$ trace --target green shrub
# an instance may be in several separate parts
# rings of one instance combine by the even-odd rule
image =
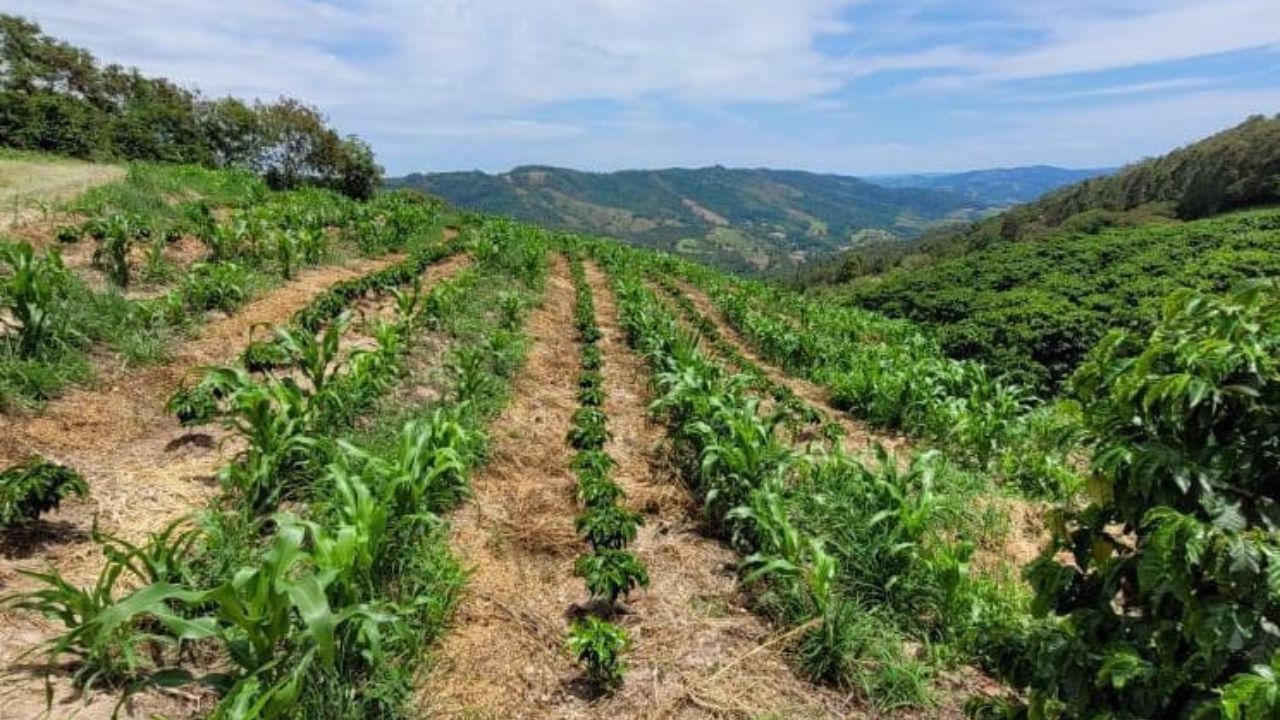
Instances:
[[[623,627],[589,616],[571,625],[566,647],[585,669],[590,682],[600,690],[612,690],[622,684],[626,666],[622,656],[630,648],[630,637]]]
[[[0,472],[0,528],[6,528],[16,524],[35,520],[41,515],[60,506],[62,500],[71,495],[82,497],[88,493],[89,488],[83,477],[73,469],[36,457]]]
[[[601,549],[579,558],[575,564],[575,575],[583,579],[592,597],[615,605],[619,597],[624,596],[639,587],[648,587],[649,578],[646,568],[633,553],[624,550],[608,549]]]
[[[1184,290],[1167,299],[1162,320],[1148,337],[1115,331],[1097,347],[1073,379],[1093,451],[1088,506],[1064,506],[1051,524],[1053,540],[1028,570],[1042,621],[1029,629],[1003,664],[1013,685],[1029,688],[1027,711],[1031,717],[1274,717],[1280,708],[1270,667],[1277,662],[1276,624],[1280,624],[1280,536],[1276,532],[1278,433],[1280,426],[1280,286],[1273,280],[1224,298]]]

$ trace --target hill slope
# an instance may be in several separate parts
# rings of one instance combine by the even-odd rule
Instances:
[[[616,237],[637,245],[662,249],[738,270],[760,270],[853,246],[868,232],[909,238],[934,225],[979,217],[988,204],[930,189],[885,188],[851,177],[776,170],[711,168],[589,173],[558,168],[529,166],[496,175],[474,172],[411,175],[387,182],[393,188],[407,187],[426,191],[464,208],[508,215],[558,228]]]
[[[986,169],[955,173],[914,174],[871,176],[863,178],[875,184],[892,188],[920,188],[943,191],[962,196],[974,201],[990,205],[1004,206],[1030,202],[1049,192],[1068,185],[1115,172],[1115,168],[1093,169],[1071,169],[1042,165],[1021,167]]]

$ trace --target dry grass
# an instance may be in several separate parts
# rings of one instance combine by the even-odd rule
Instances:
[[[121,179],[126,175],[123,166],[96,164],[61,159],[28,159],[0,158],[0,231],[44,217],[48,206],[58,201],[70,199],[92,187]]]

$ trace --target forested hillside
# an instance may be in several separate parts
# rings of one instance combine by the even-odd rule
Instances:
[[[986,203],[930,189],[888,189],[851,177],[776,170],[712,168],[590,173],[550,167],[521,167],[504,174],[464,173],[416,174],[389,181],[391,187],[420,189],[464,208],[504,214],[558,228],[618,238],[639,246],[671,251],[682,256],[741,271],[758,271],[805,260],[816,254],[833,252],[876,237],[909,238],[936,224],[972,219],[985,211]]]
[[[1089,179],[1110,174],[1115,169],[1070,169],[1043,165],[1022,167],[986,169],[955,173],[912,174],[868,176],[863,179],[885,187],[902,188],[924,188],[943,191],[962,196],[981,203],[997,206],[1008,206],[1032,201],[1053,190]]]
[[[1136,164],[1113,176],[1087,180],[959,230],[936,232],[907,247],[881,242],[807,269],[796,279],[803,285],[823,287],[834,299],[934,325],[947,352],[956,357],[978,359],[1039,389],[1056,390],[1070,375],[1087,352],[1111,327],[1147,331],[1158,315],[1160,298],[1180,286],[1223,292],[1249,278],[1271,276],[1280,271],[1280,211],[1270,210],[1220,212],[1250,205],[1280,202],[1280,118],[1257,118],[1162,157]]]
[[[288,97],[272,102],[247,102],[231,97],[213,99],[166,79],[146,76],[136,69],[112,64],[101,66],[90,52],[43,34],[38,25],[20,17],[0,13],[0,146],[98,160],[113,159],[193,163],[214,167],[242,167],[262,174],[273,188],[281,189],[306,184],[322,185],[362,199],[371,196],[382,176],[369,146],[354,136],[343,136],[330,126],[319,110]]]

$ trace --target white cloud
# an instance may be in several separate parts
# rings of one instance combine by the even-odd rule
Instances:
[[[368,137],[394,172],[434,165],[495,167],[534,160],[600,167],[661,164],[746,163],[863,171],[926,168],[965,161],[977,165],[1046,159],[1062,139],[1052,134],[1053,120],[1032,110],[1000,117],[1001,137],[987,134],[979,124],[949,129],[923,143],[869,131],[877,110],[899,100],[942,103],[943,95],[995,103],[1036,98],[1020,86],[1026,81],[1280,44],[1280,0],[995,0],[953,7],[948,0],[880,0],[880,15],[859,12],[873,0],[217,0],[5,0],[5,11],[32,16],[50,33],[91,49],[100,57],[199,86],[209,93],[271,98],[284,93],[317,104],[343,129]],[[1186,99],[1178,109],[1199,117],[1195,78],[1103,82],[1069,91],[1078,99],[1122,105],[1141,94],[1175,94]],[[905,70],[918,80],[899,80],[863,97],[847,89],[853,81]],[[769,125],[754,113],[761,106],[792,113],[791,126]],[[963,9],[969,16],[954,23],[916,19],[939,9]],[[1079,129],[1106,138],[1131,137],[1124,129],[1097,123]],[[1173,121],[1146,136],[1179,140]],[[580,110],[595,101],[610,105],[606,115]],[[1241,102],[1216,112],[1229,123]],[[812,133],[805,117],[827,129]]]

